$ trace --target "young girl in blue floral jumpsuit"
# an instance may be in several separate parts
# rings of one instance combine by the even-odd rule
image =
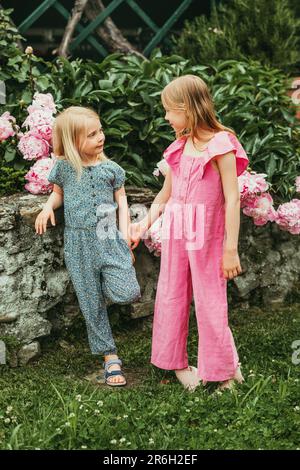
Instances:
[[[72,106],[63,111],[55,120],[53,128],[53,144],[56,161],[47,179],[54,184],[53,191],[43,209],[36,219],[36,232],[41,235],[46,229],[48,219],[55,225],[54,210],[63,204],[65,221],[64,238],[64,256],[66,265],[76,292],[81,310],[85,318],[89,342],[92,354],[104,354],[105,379],[107,384],[113,386],[125,385],[126,381],[120,367],[122,363],[118,357],[108,318],[105,299],[109,299],[116,303],[128,303],[138,300],[141,296],[133,263],[134,259],[130,246],[128,231],[130,219],[124,186],[125,172],[119,165],[106,157],[103,152],[103,147],[105,138],[98,115],[92,110],[87,108]],[[119,227],[117,227],[116,214],[117,208],[119,215]]]

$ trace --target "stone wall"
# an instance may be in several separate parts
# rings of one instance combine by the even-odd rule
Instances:
[[[81,315],[73,288],[63,260],[63,212],[61,208],[56,211],[56,226],[49,225],[46,233],[41,236],[35,233],[34,220],[49,196],[36,196],[26,193],[0,198],[0,350],[3,364],[6,346],[13,344],[15,354],[8,357],[10,366],[23,365],[40,354],[40,340],[58,330],[71,327],[76,318]],[[242,215],[239,252],[244,273],[228,283],[228,294],[229,306],[238,305],[245,310],[251,305],[271,305],[285,302],[299,292],[300,266],[300,238],[279,230],[275,223],[262,227],[255,227],[251,219]],[[137,276],[141,286],[142,296],[140,301],[128,306],[130,317],[137,318],[148,316],[153,313],[155,294],[159,270],[160,259],[151,254],[141,242],[135,251]],[[133,221],[141,215],[135,204],[143,204],[149,207],[155,195],[150,190],[127,187],[128,200]]]

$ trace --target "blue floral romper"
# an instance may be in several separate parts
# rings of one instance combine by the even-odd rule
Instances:
[[[108,318],[105,300],[109,299],[115,303],[130,303],[137,300],[141,297],[140,289],[132,262],[130,249],[122,234],[117,228],[116,211],[118,206],[114,199],[114,191],[122,187],[125,182],[125,172],[117,163],[110,160],[106,160],[93,166],[83,167],[81,179],[77,180],[77,173],[71,164],[66,160],[57,159],[48,177],[48,181],[58,185],[64,190],[64,216],[65,220],[64,239],[64,253],[65,263],[77,295],[80,308],[86,320],[89,344],[92,354],[113,355],[117,352]]]

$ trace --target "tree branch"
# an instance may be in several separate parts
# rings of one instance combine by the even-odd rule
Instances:
[[[53,51],[54,55],[57,51],[59,56],[67,57],[68,53],[68,49],[73,36],[74,31],[76,27],[82,16],[84,10],[88,1],[89,0],[75,0],[74,6],[72,10],[71,15],[69,19],[60,45],[58,49]]]

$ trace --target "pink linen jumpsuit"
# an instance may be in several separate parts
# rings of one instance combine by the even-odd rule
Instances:
[[[198,351],[198,376],[204,381],[223,381],[233,377],[238,364],[238,356],[231,331],[228,325],[227,282],[223,275],[221,265],[225,235],[225,202],[222,185],[221,177],[210,161],[213,157],[233,152],[236,160],[237,177],[247,168],[248,158],[238,139],[232,134],[226,131],[221,131],[214,135],[200,157],[182,155],[186,141],[184,137],[173,142],[164,152],[164,156],[171,169],[172,177],[172,191],[171,196],[165,207],[162,228],[161,268],[158,281],[154,313],[151,363],[160,368],[170,370],[188,368],[187,343],[190,305],[193,295],[199,336]]]

